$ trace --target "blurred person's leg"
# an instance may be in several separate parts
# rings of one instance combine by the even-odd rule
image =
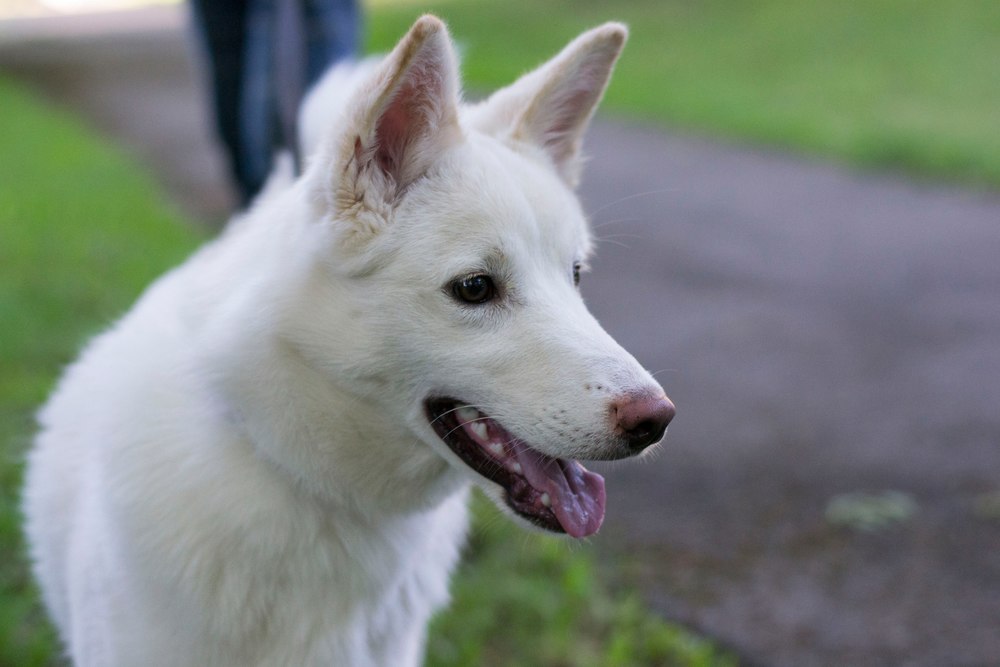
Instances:
[[[238,184],[242,181],[240,175],[244,170],[240,146],[240,103],[243,97],[246,6],[246,0],[192,0],[193,17],[200,41],[208,73],[214,122],[227,154],[230,170]]]
[[[357,53],[360,32],[360,19],[356,0],[193,0],[196,17],[202,26],[212,71],[217,123],[220,135],[230,156],[230,163],[244,206],[259,191],[268,177],[276,150],[284,148],[295,152],[296,117],[299,104],[305,92],[334,61]],[[231,38],[234,30],[239,33],[239,41]]]
[[[263,185],[269,173],[274,149],[278,142],[275,81],[277,77],[275,53],[277,45],[277,3],[284,4],[295,0],[248,0],[246,12],[243,80],[240,99],[239,138],[237,149],[241,154],[242,172],[237,174],[243,205],[247,204]]]
[[[341,59],[353,57],[359,52],[361,28],[361,22],[356,0],[303,0],[305,12],[307,60],[306,76],[307,89],[324,73],[331,63]]]

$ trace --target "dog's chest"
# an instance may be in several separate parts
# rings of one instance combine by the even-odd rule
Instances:
[[[253,626],[243,626],[244,647],[250,656],[266,656],[256,664],[299,664],[303,665],[402,666],[420,664],[426,624],[432,614],[447,602],[449,577],[458,559],[466,528],[465,493],[461,493],[435,511],[363,530],[357,525],[338,524],[306,548],[290,553],[276,566],[249,576],[255,582],[246,606],[266,610]]]

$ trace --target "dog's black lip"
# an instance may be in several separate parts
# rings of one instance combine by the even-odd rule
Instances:
[[[480,446],[467,439],[456,414],[456,409],[469,404],[461,400],[443,397],[436,397],[425,400],[425,414],[435,432],[466,465],[485,478],[504,488],[506,504],[517,514],[537,526],[552,532],[566,533],[552,510],[538,507],[524,496],[532,489],[526,478],[499,465],[484,452]]]

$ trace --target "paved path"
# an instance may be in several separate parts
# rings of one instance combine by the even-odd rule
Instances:
[[[614,571],[641,583],[654,607],[729,643],[752,663],[771,665],[1000,665],[1000,521],[986,505],[1000,486],[1000,197],[714,144],[604,121],[597,124],[587,147],[593,158],[582,191],[603,243],[584,292],[606,327],[660,377],[680,409],[666,447],[645,464],[609,468],[609,514],[604,532],[594,541]],[[0,44],[0,68],[33,83],[51,97],[72,106],[150,165],[175,201],[202,219],[221,219],[228,203],[177,23],[153,23],[152,31],[101,40],[62,37],[57,45],[35,41]],[[831,526],[823,517],[829,499],[845,492],[905,491],[918,505],[910,521],[869,533]]]
[[[608,236],[586,290],[601,321],[660,376],[679,408],[667,449],[644,468],[616,468],[610,480],[608,531],[650,583],[651,596],[665,612],[728,640],[760,663],[782,665],[1000,665],[1000,523],[974,508],[1000,487],[1000,198],[902,180],[603,124],[590,145],[594,157],[588,195],[598,232]],[[824,521],[824,506],[836,493],[891,489],[911,493],[919,508],[907,524],[867,535],[833,528]]]

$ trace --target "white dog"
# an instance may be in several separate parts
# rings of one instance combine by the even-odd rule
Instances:
[[[551,61],[477,106],[460,106],[455,55],[444,24],[424,16],[381,63],[333,73],[304,110],[305,142],[320,142],[303,177],[283,188],[276,186],[217,240],[154,284],[120,323],[93,341],[64,377],[40,417],[42,428],[29,462],[25,500],[28,536],[45,601],[76,666],[407,666],[421,663],[427,619],[448,597],[448,580],[466,534],[466,490],[475,482],[520,522],[579,538],[597,532],[604,514],[604,481],[573,460],[626,458],[659,440],[675,410],[656,382],[606,334],[587,311],[575,285],[590,248],[587,226],[574,194],[582,134],[601,96],[627,33],[621,24],[606,24],[582,35]]]

